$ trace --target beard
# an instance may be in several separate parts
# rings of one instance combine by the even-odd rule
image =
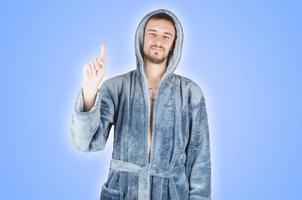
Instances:
[[[152,63],[156,64],[160,64],[162,63],[167,59],[168,55],[167,55],[163,57],[159,58],[155,56],[153,56],[150,54],[143,51],[144,57],[146,59]]]

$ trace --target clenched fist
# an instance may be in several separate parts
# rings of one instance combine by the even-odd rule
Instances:
[[[103,79],[105,70],[105,53],[106,49],[105,45],[102,44],[100,48],[100,52],[99,57],[98,57],[93,60],[88,64],[84,65],[83,70],[83,89],[84,107],[84,111],[86,111],[90,110],[93,106],[95,102],[95,98],[97,93],[98,88],[100,84]]]

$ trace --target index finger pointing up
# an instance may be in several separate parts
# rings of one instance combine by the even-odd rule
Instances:
[[[103,60],[105,59],[105,55],[106,47],[103,43],[100,47],[100,53],[99,55],[102,61]]]

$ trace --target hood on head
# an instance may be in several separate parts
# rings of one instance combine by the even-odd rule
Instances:
[[[139,72],[143,77],[145,80],[146,78],[144,70],[144,65],[142,52],[144,39],[144,31],[146,23],[151,16],[155,14],[162,13],[169,14],[167,15],[171,16],[174,21],[175,26],[176,30],[176,38],[173,51],[172,52],[171,56],[169,56],[168,65],[165,73],[163,77],[174,72],[179,62],[181,57],[181,53],[183,42],[183,29],[181,24],[178,18],[170,11],[166,9],[159,9],[151,12],[144,16],[142,20],[140,22],[136,31],[135,38],[135,52],[136,56],[137,66]]]

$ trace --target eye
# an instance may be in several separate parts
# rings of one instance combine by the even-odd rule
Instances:
[[[171,37],[167,36],[164,36],[165,39],[169,39]]]
[[[156,35],[155,33],[149,33],[149,35],[153,36],[157,36]]]

